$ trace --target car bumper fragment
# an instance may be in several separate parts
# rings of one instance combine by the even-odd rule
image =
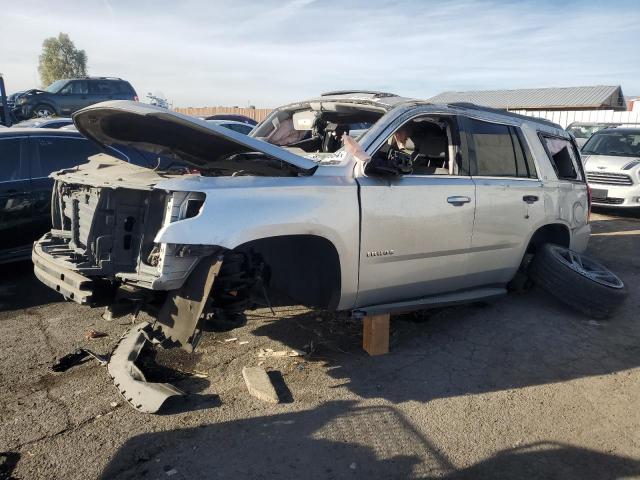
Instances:
[[[146,413],[155,413],[161,408],[165,401],[171,397],[184,395],[183,391],[168,383],[157,383],[147,382],[142,372],[134,363],[153,332],[151,324],[144,322],[132,328],[121,337],[112,354],[107,366],[108,372],[121,394],[136,410]]]

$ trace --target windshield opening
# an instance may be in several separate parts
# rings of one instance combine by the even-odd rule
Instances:
[[[46,90],[44,91],[51,93],[57,93],[67,82],[67,80],[57,80],[44,89]]]
[[[595,133],[584,146],[581,152],[587,154],[621,156],[640,156],[640,130],[632,132],[617,132],[609,130],[610,131],[599,133]]]
[[[373,110],[369,107],[363,107],[359,105],[345,105],[335,106],[327,105],[327,110],[322,110],[309,106],[288,110],[277,110],[253,130],[252,135],[273,144],[295,150],[299,154],[332,154],[342,151],[342,136],[346,134],[358,140],[385,112],[381,110]]]

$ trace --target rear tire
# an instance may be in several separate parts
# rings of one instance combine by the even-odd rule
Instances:
[[[627,290],[623,282],[614,274],[597,262],[561,246],[548,243],[539,248],[531,266],[530,274],[534,283],[557,299],[590,317],[601,319],[608,318],[620,307],[627,295]]]

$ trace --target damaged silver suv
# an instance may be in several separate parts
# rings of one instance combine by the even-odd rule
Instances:
[[[196,346],[207,312],[222,317],[258,305],[301,304],[322,309],[356,311],[363,314],[388,313],[477,300],[504,294],[528,270],[535,281],[561,299],[594,317],[610,316],[624,294],[624,284],[605,268],[581,255],[588,243],[590,199],[578,151],[570,135],[550,122],[468,104],[435,105],[382,92],[335,92],[276,109],[248,136],[164,109],[127,101],[106,102],[86,108],[73,115],[78,130],[103,147],[118,144],[173,158],[194,168],[185,174],[144,169],[103,154],[92,156],[87,164],[54,173],[53,229],[33,245],[33,260],[37,278],[79,304],[110,305],[129,300],[152,313],[156,321],[123,340],[110,362],[127,362],[118,349],[139,349],[143,338],[192,350]],[[157,406],[140,406],[141,379],[135,375],[119,387],[133,404],[150,412]],[[344,147],[341,139],[358,129],[356,154]]]

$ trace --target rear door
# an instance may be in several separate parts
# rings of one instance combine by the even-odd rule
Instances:
[[[102,152],[98,146],[84,138],[79,136],[65,136],[43,135],[30,137],[30,147],[31,191],[33,207],[33,227],[38,237],[49,231],[51,227],[51,205],[50,205],[53,182],[49,175],[54,171],[75,166],[87,162],[89,156]]]
[[[423,174],[419,173],[397,176],[359,176],[361,208],[361,240],[359,286],[357,306],[367,306],[404,300],[409,300],[462,289],[472,286],[467,277],[475,204],[475,187],[467,168],[461,168],[454,174]],[[399,127],[407,125],[421,116],[414,113],[404,116],[404,122],[394,123],[382,136],[385,142]],[[457,162],[466,162],[464,147],[458,140],[453,140],[449,148]],[[452,117],[453,125],[457,127],[456,117]],[[460,138],[455,131],[452,138]]]
[[[30,227],[32,216],[32,206],[29,191],[30,186],[26,153],[26,137],[19,136],[15,137],[7,137],[3,136],[0,140],[0,262],[4,257],[19,253],[20,247],[30,244],[33,239],[30,234]]]
[[[115,82],[108,80],[98,80],[94,79],[89,82],[89,89],[91,100],[87,105],[92,104],[99,102],[106,101],[118,98],[116,88]]]
[[[89,97],[88,82],[85,80],[74,80],[69,82],[66,86],[62,88],[56,97],[62,115],[68,115],[88,105]]]
[[[480,285],[504,284],[512,279],[520,264],[530,235],[544,222],[545,215],[542,183],[538,178],[533,160],[525,137],[520,127],[465,117],[465,130],[468,142],[472,176],[476,187],[476,208],[469,268],[469,273]]]

